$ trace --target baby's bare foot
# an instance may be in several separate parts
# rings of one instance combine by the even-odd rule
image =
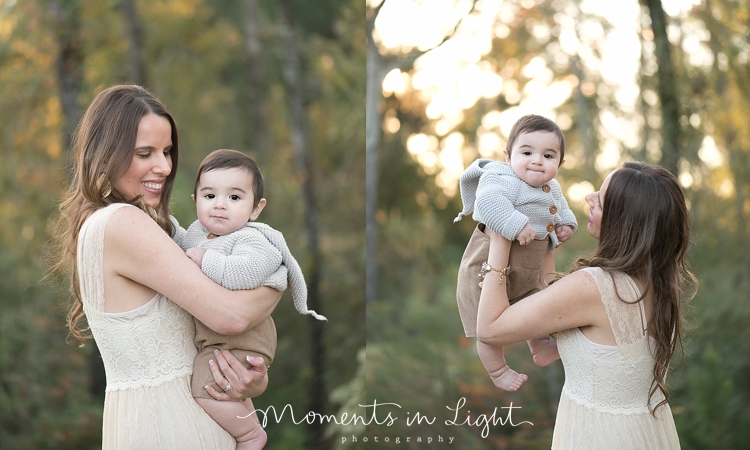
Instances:
[[[517,391],[528,378],[526,374],[519,374],[515,371],[509,368],[506,364],[499,369],[490,373],[490,376],[495,386],[506,391]]]
[[[545,366],[550,364],[560,358],[556,341],[552,341],[549,336],[529,340],[528,343],[534,361],[537,366]]]

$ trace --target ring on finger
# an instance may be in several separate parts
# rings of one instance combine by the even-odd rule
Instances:
[[[225,393],[226,392],[228,391],[232,388],[230,383],[228,382],[226,387],[223,389]]]

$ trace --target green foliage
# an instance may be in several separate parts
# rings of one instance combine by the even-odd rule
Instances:
[[[357,356],[359,367],[354,378],[346,384],[340,386],[331,393],[331,401],[341,406],[335,414],[338,419],[330,424],[326,434],[332,438],[333,448],[344,450],[344,449],[361,448],[357,444],[361,442],[365,432],[364,418],[358,419],[364,415],[361,405],[366,405],[366,355],[365,350],[361,349]]]
[[[65,312],[70,301],[63,279],[41,284],[46,268],[44,244],[52,237],[50,225],[67,178],[67,154],[62,133],[65,121],[58,93],[54,2],[32,0],[0,4],[0,214],[0,405],[0,448],[98,448],[101,437],[102,400],[90,394],[89,345],[82,349],[66,343]],[[293,14],[306,85],[306,116],[320,224],[322,254],[321,309],[329,319],[323,328],[326,391],[340,393],[339,386],[350,386],[359,368],[356,355],[365,344],[363,286],[364,277],[364,151],[364,113],[360,102],[364,84],[364,48],[354,44],[363,40],[362,9],[354,0],[318,1],[320,15]],[[184,226],[197,218],[190,195],[198,163],[211,151],[222,147],[248,151],[245,118],[243,35],[239,2],[212,2],[200,0],[177,0],[153,3],[136,2],[143,35],[141,54],[146,73],[146,86],[164,102],[177,121],[180,139],[180,160],[172,207],[175,215]],[[262,23],[269,127],[274,146],[265,154],[251,154],[259,161],[266,180],[268,204],[260,220],[282,231],[303,268],[308,257],[300,185],[290,138],[288,101],[280,70],[284,49],[279,42],[273,14],[263,14]],[[127,81],[128,45],[123,12],[114,1],[70,0],[82,13],[78,19],[83,55],[83,79],[78,102],[82,110],[104,87]],[[291,404],[299,416],[308,412],[310,391],[309,318],[297,314],[287,294],[274,314],[280,340],[267,391],[255,401],[258,408]],[[269,444],[274,448],[301,449],[308,438],[308,428],[285,419],[279,423],[269,422]],[[344,400],[336,393],[330,408]]]
[[[15,449],[35,448],[44,449],[64,449],[93,448],[100,444],[102,407],[89,395],[87,364],[87,353],[66,343],[66,332],[61,323],[59,309],[49,310],[49,293],[35,287],[17,294],[25,300],[22,305],[4,307],[0,320],[0,448]]]
[[[455,436],[462,448],[549,448],[563,377],[561,364],[536,369],[524,344],[508,347],[509,365],[530,376],[520,392],[509,394],[495,390],[477,357],[473,340],[464,339],[455,302],[455,282],[459,260],[475,223],[468,218],[455,225],[451,221],[461,207],[458,197],[447,195],[436,180],[440,168],[422,167],[405,147],[408,137],[421,132],[437,139],[437,157],[446,134],[437,132],[438,119],[427,117],[426,108],[435,88],[419,91],[407,83],[406,91],[383,99],[384,117],[398,119],[398,131],[383,131],[378,199],[378,298],[368,309],[368,346],[367,387],[368,401],[398,402],[400,418],[393,426],[369,426],[368,435],[415,436],[428,433]],[[680,98],[682,147],[679,171],[693,219],[695,244],[688,254],[700,287],[686,311],[684,355],[678,355],[669,374],[670,402],[683,448],[745,448],[750,440],[750,349],[747,323],[750,319],[748,246],[750,205],[750,135],[745,124],[750,113],[746,23],[750,13],[745,2],[706,2],[669,19],[676,75],[677,94]],[[503,7],[515,13],[495,18],[492,27],[507,27],[507,38],[492,38],[492,51],[480,57],[479,67],[491,68],[521,92],[528,80],[521,69],[536,55],[544,59],[555,80],[576,79],[594,89],[577,99],[573,96],[556,110],[558,117],[570,117],[572,126],[565,130],[567,162],[558,177],[564,189],[582,180],[598,187],[607,172],[596,168],[604,141],[613,138],[602,119],[604,114],[637,122],[638,140],[620,139],[616,144],[624,160],[635,159],[660,164],[660,104],[646,99],[660,83],[654,70],[652,43],[646,31],[639,37],[643,52],[639,74],[640,98],[634,109],[622,108],[615,95],[616,89],[598,71],[574,69],[578,61],[561,50],[560,25],[564,19],[608,30],[612,26],[584,5],[568,1],[503,2]],[[493,427],[484,440],[477,429],[465,426],[446,429],[440,419],[462,395],[473,412],[488,414],[511,401],[524,408],[518,417],[535,423],[533,427]],[[495,98],[481,99],[461,112],[462,121],[450,129],[466,139],[462,154],[465,166],[478,156],[478,131],[482,118],[489,110],[503,111],[518,104],[503,91]],[[597,242],[585,233],[587,206],[571,204],[580,226],[573,239],[554,252],[558,271],[563,271],[577,258],[592,252]],[[695,65],[684,41],[705,29],[702,46],[714,59],[707,65]],[[402,420],[408,411],[439,417],[432,426],[408,427]],[[595,44],[584,48],[588,60],[601,58],[603,47]],[[705,136],[715,141],[719,154],[702,153]],[[414,76],[411,66],[402,70]]]
[[[378,303],[368,313],[378,329],[368,337],[367,358],[367,403],[396,403],[379,412],[380,421],[389,411],[397,418],[391,426],[371,424],[367,434],[370,438],[411,439],[443,436],[444,442],[433,442],[431,448],[451,448],[482,449],[514,443],[520,448],[531,448],[529,442],[542,442],[549,439],[559,392],[554,389],[561,381],[561,367],[536,368],[525,344],[507,347],[508,363],[530,376],[523,392],[509,393],[496,390],[476,355],[475,340],[464,337],[452,292],[455,282],[449,279],[436,288],[439,294],[437,298],[422,299],[401,296],[398,304]],[[498,422],[487,426],[486,437],[482,437],[484,424],[476,425],[481,416],[494,417]],[[432,423],[416,421],[417,414],[427,418]],[[508,406],[518,407],[508,417]],[[534,423],[515,426],[524,421]]]
[[[692,448],[716,447],[721,448],[741,448],[750,438],[750,412],[746,406],[750,396],[750,380],[747,375],[750,368],[750,334],[746,325],[750,319],[750,286],[747,279],[748,264],[744,257],[739,256],[748,250],[745,243],[728,246],[723,243],[711,250],[700,244],[695,253],[704,257],[694,259],[701,283],[698,293],[690,308],[690,324],[684,361],[675,368],[672,404],[680,405],[674,408],[676,424],[683,442]],[[722,254],[729,257],[720,258]]]

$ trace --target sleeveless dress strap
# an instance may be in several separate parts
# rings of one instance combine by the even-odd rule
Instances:
[[[629,276],[621,272],[607,272],[600,268],[586,268],[585,270],[594,278],[600,291],[601,299],[606,311],[616,342],[624,357],[631,353],[628,349],[634,344],[642,341],[646,337],[645,330],[646,326],[645,313],[643,309],[642,301],[636,302],[640,295],[638,288]]]

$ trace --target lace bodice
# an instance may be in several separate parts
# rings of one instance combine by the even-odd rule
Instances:
[[[146,304],[131,311],[116,314],[104,312],[104,288],[102,275],[105,226],[111,214],[120,207],[132,207],[124,204],[113,204],[96,212],[84,223],[79,236],[77,258],[83,306],[91,330],[101,353],[107,377],[107,391],[119,390],[158,385],[176,378],[192,374],[193,361],[197,351],[193,344],[194,322],[191,315],[159,293]]]
[[[647,335],[643,303],[629,304],[638,298],[640,294],[637,287],[629,276],[617,272],[611,275],[598,268],[583,269],[592,276],[596,282],[614,334],[618,351],[609,357],[603,357],[581,345],[581,338],[586,339],[578,328],[558,333],[558,348],[565,370],[565,382],[563,390],[572,400],[584,406],[609,414],[637,414],[648,413],[648,397],[653,378],[654,360],[649,347],[651,339]],[[658,390],[650,401],[655,405],[664,398]]]

